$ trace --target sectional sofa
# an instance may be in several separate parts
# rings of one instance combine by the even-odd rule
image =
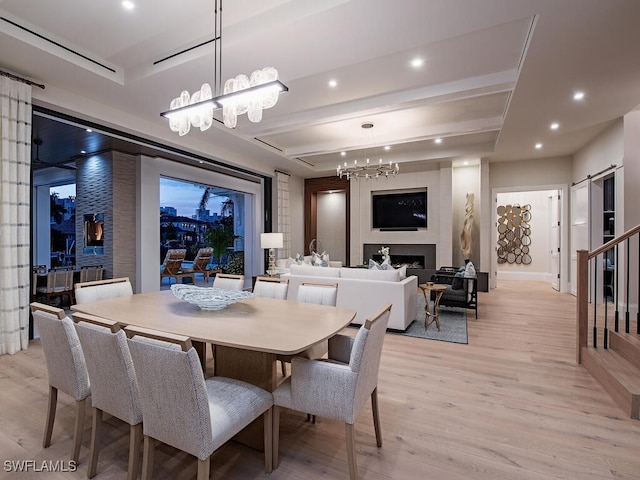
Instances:
[[[282,274],[281,278],[289,278],[288,299],[296,300],[299,285],[304,282],[319,283],[338,283],[337,306],[351,308],[357,311],[353,324],[363,324],[365,320],[375,314],[386,304],[392,304],[391,315],[388,325],[389,329],[404,331],[417,316],[417,300],[418,280],[416,276],[401,278],[401,270],[374,270],[358,268],[348,268],[322,267],[302,265],[290,265],[290,273]]]

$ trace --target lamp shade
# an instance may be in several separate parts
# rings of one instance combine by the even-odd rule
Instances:
[[[265,249],[272,248],[283,248],[283,233],[260,233],[261,248]]]

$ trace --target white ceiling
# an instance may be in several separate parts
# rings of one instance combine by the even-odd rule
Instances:
[[[135,10],[125,11],[118,0],[0,0],[0,67],[47,85],[46,94],[34,90],[34,99],[51,108],[64,107],[65,95],[87,99],[87,111],[74,111],[78,116],[118,126],[116,111],[129,120],[122,130],[136,129],[142,136],[237,164],[257,162],[307,177],[330,174],[341,161],[373,156],[404,164],[408,171],[435,162],[469,156],[501,161],[571,155],[616,119],[640,104],[640,27],[640,0],[268,0],[224,0],[222,59],[223,79],[267,66],[275,66],[289,89],[257,125],[240,116],[235,131],[216,123],[213,129],[181,137],[168,131],[167,121],[158,116],[183,89],[195,92],[203,82],[213,82],[213,48],[210,44],[154,65],[156,61],[212,38],[214,25],[213,0],[135,0]],[[579,104],[571,99],[575,90],[583,90],[587,96]],[[408,64],[416,56],[425,61],[418,70]],[[366,121],[374,122],[374,128],[366,131],[359,126]],[[561,123],[557,132],[548,129],[552,120]],[[330,78],[339,82],[336,88],[327,87]],[[375,147],[390,145],[388,152]],[[544,148],[533,149],[538,141]]]

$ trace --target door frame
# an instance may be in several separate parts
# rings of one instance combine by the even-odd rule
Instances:
[[[561,196],[560,229],[561,235],[560,284],[560,292],[564,293],[569,291],[569,268],[567,258],[570,256],[562,252],[568,252],[569,244],[568,226],[569,218],[569,204],[568,202],[569,184],[547,184],[543,185],[517,186],[492,188],[491,199],[491,263],[490,267],[491,283],[492,288],[497,287],[497,253],[496,249],[497,239],[497,216],[496,207],[498,194],[507,193],[559,190]]]

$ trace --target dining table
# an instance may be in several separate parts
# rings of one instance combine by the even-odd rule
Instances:
[[[117,322],[125,327],[131,325],[189,337],[198,352],[205,372],[206,344],[212,344],[215,349],[213,374],[246,381],[271,392],[278,386],[276,355],[295,355],[333,336],[349,324],[355,317],[356,311],[352,309],[255,296],[240,300],[224,309],[216,310],[204,310],[195,305],[175,297],[170,290],[164,290],[106,299],[71,306],[73,311],[89,314]],[[263,449],[263,421],[256,421],[237,436],[236,440],[257,449]]]

